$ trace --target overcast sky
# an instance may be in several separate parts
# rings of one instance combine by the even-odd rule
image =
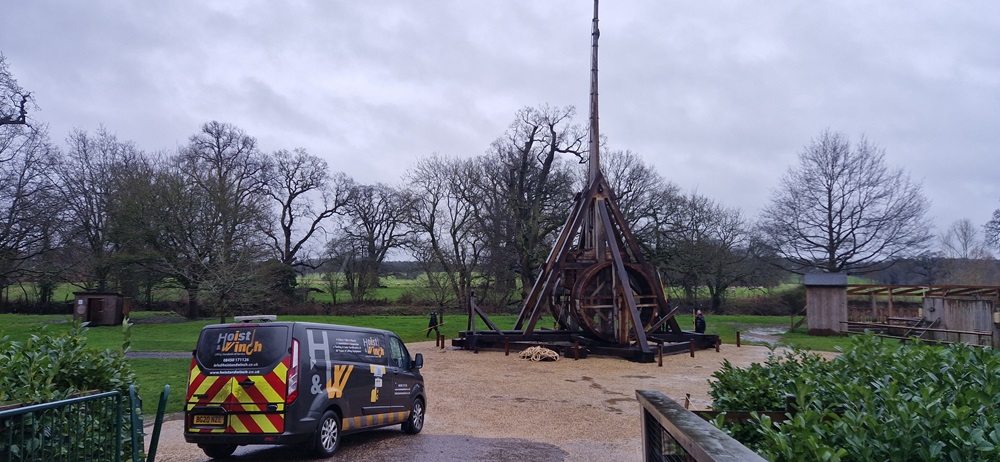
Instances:
[[[92,132],[101,126],[148,151],[175,151],[208,120],[228,121],[256,137],[264,151],[303,147],[360,182],[396,183],[415,160],[434,154],[467,157],[479,155],[510,125],[517,109],[544,104],[577,107],[577,123],[587,124],[592,4],[590,0],[196,1],[31,0],[5,2],[0,9],[0,49],[21,86],[32,92],[40,109],[32,114],[60,144],[74,127]],[[889,166],[904,167],[914,180],[921,181],[939,231],[963,217],[981,226],[1000,205],[1000,4],[994,0],[945,1],[722,1],[604,0],[600,13],[600,124],[610,148],[636,151],[670,181],[755,217],[801,149],[827,128],[856,139],[862,135],[885,149]]]

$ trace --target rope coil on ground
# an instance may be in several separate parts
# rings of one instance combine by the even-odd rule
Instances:
[[[522,359],[529,359],[533,361],[556,361],[560,359],[559,354],[553,350],[538,346],[532,346],[520,352],[519,357]]]

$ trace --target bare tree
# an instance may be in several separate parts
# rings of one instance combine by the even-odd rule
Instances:
[[[266,203],[267,159],[257,148],[255,139],[233,125],[213,121],[203,125],[200,132],[190,138],[188,146],[182,148],[176,159],[177,172],[186,186],[190,197],[201,200],[197,214],[206,220],[207,230],[194,230],[184,227],[178,229],[190,235],[201,235],[206,239],[188,241],[208,259],[199,260],[206,270],[200,274],[208,277],[200,282],[211,282],[211,275],[227,275],[245,272],[252,273],[265,254],[265,244],[259,232],[267,223]],[[225,294],[214,291],[213,296],[217,299],[233,298],[231,293],[240,289],[228,283],[210,284],[210,286],[227,290]],[[225,278],[229,281],[243,280],[236,278]],[[226,306],[218,305],[220,310]]]
[[[379,283],[379,271],[389,252],[402,248],[407,245],[412,232],[405,224],[407,215],[412,208],[411,198],[406,192],[384,184],[356,185],[348,196],[344,209],[348,221],[341,230],[349,247],[343,254],[352,256],[346,267],[347,283],[354,301],[362,302]]]
[[[94,136],[76,129],[67,139],[69,149],[59,170],[59,185],[61,202],[67,215],[66,239],[83,249],[78,261],[72,262],[80,270],[74,280],[83,283],[86,288],[102,291],[109,290],[109,281],[113,268],[121,262],[115,262],[117,247],[108,232],[109,208],[116,195],[131,193],[121,189],[125,172],[136,170],[143,156],[134,143],[120,140],[102,127]]]
[[[585,148],[586,131],[571,122],[576,111],[571,107],[557,108],[544,105],[538,108],[524,108],[517,113],[514,121],[504,135],[493,142],[481,164],[480,191],[473,199],[477,205],[477,217],[483,230],[494,237],[490,254],[497,257],[502,249],[509,250],[514,257],[513,268],[520,276],[523,297],[532,286],[538,269],[550,249],[554,233],[563,225],[570,208],[573,194],[573,172],[564,153],[583,159]]]
[[[171,231],[166,227],[172,210],[165,198],[171,197],[169,184],[173,184],[169,164],[161,153],[145,154],[115,175],[118,184],[114,194],[108,198],[105,234],[116,254],[114,259],[113,272],[124,293],[143,301],[149,307],[154,300],[154,290],[166,277],[172,277],[161,262],[167,258],[163,254],[167,252],[166,244]]]
[[[983,285],[996,283],[996,264],[986,242],[980,236],[980,230],[968,219],[961,219],[954,222],[945,233],[940,236],[940,249],[939,256],[944,259],[943,268],[945,282],[955,284]]]
[[[1000,209],[996,209],[993,213],[991,220],[984,226],[984,241],[989,245],[996,247],[1000,247]]]
[[[631,151],[612,151],[602,154],[602,169],[612,189],[615,193],[619,207],[639,245],[644,248],[647,259],[655,265],[659,263],[656,250],[662,249],[666,242],[661,231],[672,229],[681,217],[687,200],[681,193],[678,186],[659,175],[652,166],[644,162],[640,155]],[[586,180],[587,169],[581,169],[581,186]]]
[[[0,129],[0,286],[6,286],[19,277],[36,273],[29,263],[50,251],[57,245],[57,232],[61,228],[59,207],[54,179],[51,174],[59,163],[58,150],[50,144],[46,131],[42,128],[31,128],[21,125],[2,125]]]
[[[762,213],[763,234],[769,236],[771,245],[797,269],[814,268],[829,272],[865,271],[904,258],[918,255],[928,244],[931,238],[929,222],[924,218],[929,206],[922,193],[920,184],[913,183],[901,169],[890,169],[885,165],[884,151],[863,137],[853,145],[842,134],[825,131],[799,154],[799,165],[789,169],[772,195],[770,204]]]
[[[7,125],[27,125],[27,105],[29,104],[30,94],[22,89],[18,84],[16,80],[10,72],[4,55],[0,52],[0,126]]]
[[[27,121],[27,107],[30,95],[21,88],[9,70],[4,56],[0,53],[0,287],[6,287],[19,278],[30,277],[43,291],[42,298],[47,299],[55,285],[54,275],[60,266],[54,259],[45,257],[60,244],[61,218],[55,192],[55,183],[49,174],[59,163],[59,152],[50,142],[45,127],[29,127]]]
[[[951,224],[947,231],[940,236],[940,244],[943,257],[947,258],[968,259],[980,259],[993,258],[989,250],[985,241],[981,238],[979,229],[968,219],[960,219]]]
[[[119,199],[114,206],[116,238],[133,243],[131,253],[144,256],[143,261],[181,286],[188,294],[187,317],[198,317],[202,292],[214,303],[218,313],[226,313],[240,291],[253,289],[236,283],[247,283],[267,254],[265,236],[259,231],[267,225],[266,159],[256,148],[256,141],[235,126],[210,121],[177,153],[144,173],[128,177],[131,196]]]
[[[419,161],[413,171],[407,175],[414,206],[408,218],[409,226],[417,233],[412,242],[412,250],[428,278],[429,286],[442,309],[447,301],[455,301],[461,306],[466,306],[476,278],[482,276],[479,266],[486,246],[486,235],[479,230],[474,214],[475,204],[465,198],[474,170],[474,162],[446,158],[435,155]]]
[[[282,263],[289,266],[307,265],[299,256],[316,233],[324,231],[323,224],[330,218],[341,212],[346,203],[348,192],[352,186],[352,180],[343,173],[330,174],[327,162],[321,158],[309,154],[302,148],[290,152],[282,150],[271,155],[273,170],[269,179],[267,191],[272,200],[277,203],[279,216],[277,231],[269,228],[267,232],[273,248]]]

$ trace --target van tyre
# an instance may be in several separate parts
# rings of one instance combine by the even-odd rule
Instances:
[[[237,447],[237,445],[231,444],[203,444],[199,446],[208,457],[215,459],[222,459],[227,458],[233,454]]]
[[[401,429],[406,433],[411,434],[418,434],[422,429],[424,422],[425,409],[423,400],[420,398],[415,398],[411,406],[411,410],[409,418],[401,425]]]
[[[335,411],[329,410],[324,413],[314,436],[313,453],[319,457],[329,457],[333,455],[339,447],[342,436],[340,425],[340,417]]]

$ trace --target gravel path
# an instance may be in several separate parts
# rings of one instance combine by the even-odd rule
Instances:
[[[576,361],[566,358],[553,362],[534,362],[518,359],[517,353],[479,352],[436,348],[432,342],[408,344],[412,354],[423,353],[426,359],[423,373],[428,391],[428,410],[423,432],[415,436],[405,435],[396,427],[346,437],[339,452],[332,460],[356,460],[373,458],[377,460],[450,461],[480,460],[507,461],[545,460],[587,461],[640,460],[641,447],[638,404],[634,396],[637,389],[657,390],[682,403],[690,393],[692,409],[709,409],[708,380],[726,358],[738,367],[765,360],[769,351],[766,347],[723,345],[720,352],[701,350],[692,358],[687,354],[664,356],[664,365],[634,363],[623,359],[592,357]],[[157,455],[157,461],[208,460],[196,446],[183,441],[181,416],[172,416],[163,429]],[[262,445],[238,448],[235,460],[306,460],[309,456],[300,448],[276,448]]]

